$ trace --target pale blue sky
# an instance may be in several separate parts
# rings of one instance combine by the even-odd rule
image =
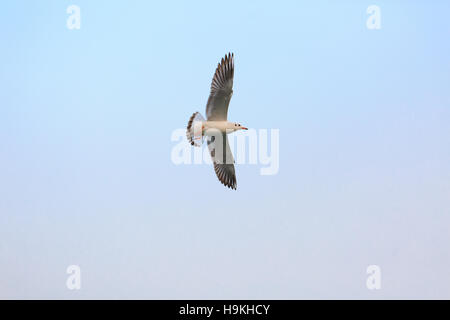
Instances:
[[[4,2],[0,11],[0,86],[0,298],[252,298],[279,299],[320,298],[450,298],[450,41],[449,1],[88,1],[19,1]],[[280,170],[276,176],[260,176],[258,165],[237,166],[238,191],[231,191],[219,184],[210,166],[173,165],[170,158],[172,130],[184,127],[193,111],[204,111],[212,74],[220,58],[229,51],[236,53],[234,94],[229,111],[230,119],[256,129],[280,129]],[[366,266],[374,264],[382,267],[382,290],[370,292],[366,287]],[[67,265],[80,265],[82,273],[82,290],[70,291],[65,287]],[[366,29],[366,8],[373,3],[381,7],[381,30]],[[67,7],[73,3],[81,7],[81,30],[66,29]]]

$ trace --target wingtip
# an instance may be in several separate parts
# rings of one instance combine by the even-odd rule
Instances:
[[[228,52],[227,55],[226,53],[224,58],[222,58],[222,62],[224,59],[225,61],[229,61],[233,59],[234,57],[234,53],[232,52]]]
[[[225,186],[232,190],[237,190],[237,185],[235,184],[227,184],[223,183],[224,185]]]
[[[228,187],[232,189],[232,190],[236,190],[237,188],[237,184],[235,179],[233,179],[233,181],[232,179],[228,185]]]

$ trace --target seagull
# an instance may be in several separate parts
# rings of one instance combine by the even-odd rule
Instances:
[[[208,147],[214,166],[215,173],[222,184],[227,187],[236,190],[237,185],[234,164],[234,160],[228,141],[227,134],[240,130],[248,130],[247,128],[238,123],[228,121],[227,118],[228,107],[233,93],[234,61],[234,54],[228,53],[218,64],[212,80],[209,96],[206,107],[206,121],[199,112],[195,112],[190,118],[188,122],[186,135],[190,144],[194,146],[201,146],[205,137],[206,137]]]

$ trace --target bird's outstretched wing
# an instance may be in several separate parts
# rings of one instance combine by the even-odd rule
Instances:
[[[234,164],[234,160],[229,144],[227,137],[225,133],[218,133],[218,135],[208,136],[207,143],[212,159],[214,165],[214,169],[217,176],[221,183],[228,187],[236,190],[237,185]]]
[[[207,120],[216,121],[223,121],[227,120],[227,114],[229,103],[231,99],[233,91],[232,89],[233,85],[234,69],[234,54],[229,54],[224,57],[218,65],[211,83],[211,89],[206,108],[206,112]]]

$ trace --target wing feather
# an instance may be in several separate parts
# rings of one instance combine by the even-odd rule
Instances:
[[[231,99],[233,91],[232,89],[233,85],[234,69],[234,54],[230,53],[220,61],[217,67],[211,83],[211,89],[206,108],[206,112],[207,120],[216,121],[223,121],[227,120],[227,114],[229,103]]]
[[[211,155],[214,166],[215,172],[220,182],[229,188],[236,190],[237,185],[234,164],[234,160],[229,144],[226,134],[222,133],[218,133],[218,135],[209,136],[207,140],[207,144]],[[220,137],[222,139],[215,139]]]

